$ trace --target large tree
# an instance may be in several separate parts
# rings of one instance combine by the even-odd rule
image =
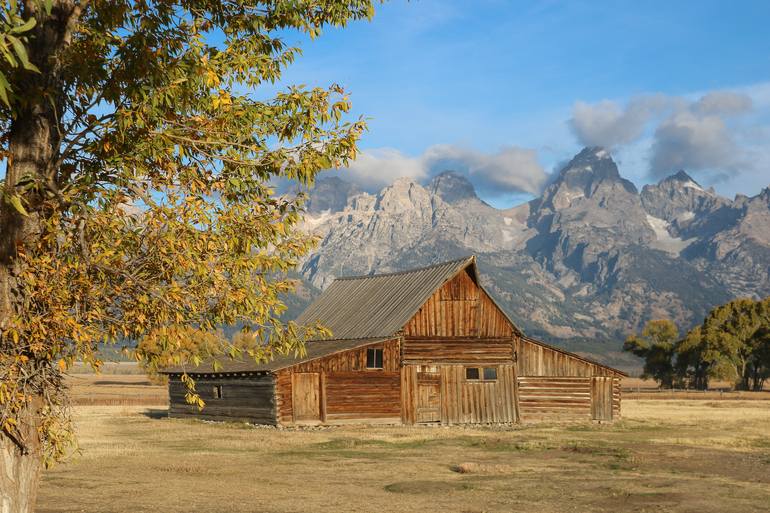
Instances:
[[[696,326],[686,334],[684,338],[677,343],[676,352],[676,360],[674,366],[676,377],[680,380],[687,386],[700,390],[708,390],[709,380],[711,376],[711,363],[704,359],[704,354],[707,349],[701,330],[701,326]]]
[[[643,378],[654,378],[662,387],[669,388],[673,386],[675,376],[674,371],[674,359],[676,352],[676,345],[679,334],[676,326],[671,320],[652,320],[647,322],[640,334],[629,336],[624,343],[623,349],[635,355],[644,359]]]
[[[291,289],[291,282],[277,277],[305,253],[311,242],[296,230],[302,198],[277,196],[269,184],[278,177],[309,183],[320,169],[345,165],[354,156],[363,122],[346,118],[350,106],[345,91],[336,85],[320,88],[291,87],[267,100],[259,86],[276,81],[300,50],[286,46],[281,36],[296,30],[315,38],[325,26],[373,16],[371,0],[11,0],[3,6],[0,35],[0,146],[5,165],[0,217],[0,510],[18,512],[33,511],[41,465],[62,457],[72,439],[62,374],[76,358],[99,367],[98,346],[105,342],[145,338],[137,354],[150,369],[169,363],[199,363],[203,357],[244,352],[255,358],[269,357],[273,351],[299,350],[308,329],[278,322],[283,307],[279,296]],[[189,334],[239,322],[253,330],[252,343],[229,346]]]
[[[758,301],[742,298],[714,308],[705,319],[700,330],[704,344],[703,359],[710,364],[710,371],[714,377],[733,380],[738,388],[760,390],[765,380],[770,374],[770,298]]]

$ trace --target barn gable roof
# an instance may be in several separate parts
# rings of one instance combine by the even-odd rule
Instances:
[[[474,255],[425,267],[394,273],[338,278],[301,314],[297,321],[301,325],[319,322],[330,329],[335,339],[350,339],[392,336],[401,330],[438,288],[467,268],[480,288]]]

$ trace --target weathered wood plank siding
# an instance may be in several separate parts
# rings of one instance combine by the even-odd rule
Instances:
[[[477,338],[461,337],[457,338],[443,337],[404,337],[403,359],[405,363],[461,363],[488,362],[509,363],[513,361],[513,338],[494,339],[490,338]]]
[[[467,271],[463,271],[438,289],[404,327],[404,336],[451,337],[513,337],[513,328],[508,320],[484,291],[478,287]]]
[[[414,365],[404,365],[401,370],[401,409],[402,413],[401,417],[404,424],[414,424],[416,420],[417,388],[417,371],[420,366]]]
[[[440,385],[440,422],[444,424],[505,423],[516,422],[518,418],[515,397],[516,378],[514,364],[487,364],[483,366],[497,369],[497,379],[493,381],[466,381],[465,373],[466,365],[405,365],[402,371],[402,386],[403,422],[407,424],[419,423],[417,409],[420,381],[419,376],[437,372]]]
[[[196,377],[196,390],[206,404],[201,412],[196,406],[187,404],[185,400],[186,388],[178,376],[169,376],[169,417],[193,417],[202,419],[240,421],[273,425],[277,423],[275,396],[275,378],[269,374],[245,376],[226,376],[214,378]],[[221,398],[214,398],[214,387],[221,387]]]
[[[580,377],[603,376],[616,376],[614,372],[609,369],[548,347],[517,337],[514,346],[517,358],[517,375],[522,376],[565,376]]]
[[[326,419],[328,423],[349,420],[388,420],[399,423],[401,418],[400,389],[400,373],[387,371],[383,372],[354,372],[335,372],[325,374],[326,382],[326,394],[327,400]]]
[[[275,400],[278,418],[281,424],[290,425],[295,421],[292,403],[292,373],[316,372],[320,373],[323,423],[338,423],[346,421],[363,421],[369,419],[382,422],[386,420],[396,422],[401,418],[400,375],[400,340],[394,339],[347,351],[338,353],[283,369],[276,372]],[[366,369],[367,348],[378,348],[383,350],[383,369]]]

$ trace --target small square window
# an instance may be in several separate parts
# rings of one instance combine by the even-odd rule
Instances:
[[[379,348],[367,348],[367,354],[366,367],[369,369],[383,369],[383,349]]]
[[[465,369],[466,379],[467,380],[478,380],[480,379],[480,375],[479,368],[477,368],[473,367],[473,368],[470,367]]]
[[[484,368],[483,371],[483,377],[484,381],[495,381],[497,378],[497,369],[495,368]]]
[[[213,394],[212,394],[214,399],[221,399],[222,397],[222,386],[220,385],[215,385],[213,388]]]

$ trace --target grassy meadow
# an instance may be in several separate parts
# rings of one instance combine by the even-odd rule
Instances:
[[[39,513],[95,511],[107,513],[172,512],[430,512],[591,511],[684,512],[767,511],[770,504],[770,400],[724,399],[636,399],[623,402],[623,419],[613,424],[538,424],[502,428],[480,427],[369,427],[353,426],[319,429],[285,430],[164,418],[163,389],[137,376],[101,376],[78,385],[74,410],[81,448],[69,461],[45,473],[38,500]],[[132,398],[122,405],[117,404],[121,379],[127,379]],[[100,389],[108,405],[94,405]],[[84,393],[93,400],[78,399]]]

